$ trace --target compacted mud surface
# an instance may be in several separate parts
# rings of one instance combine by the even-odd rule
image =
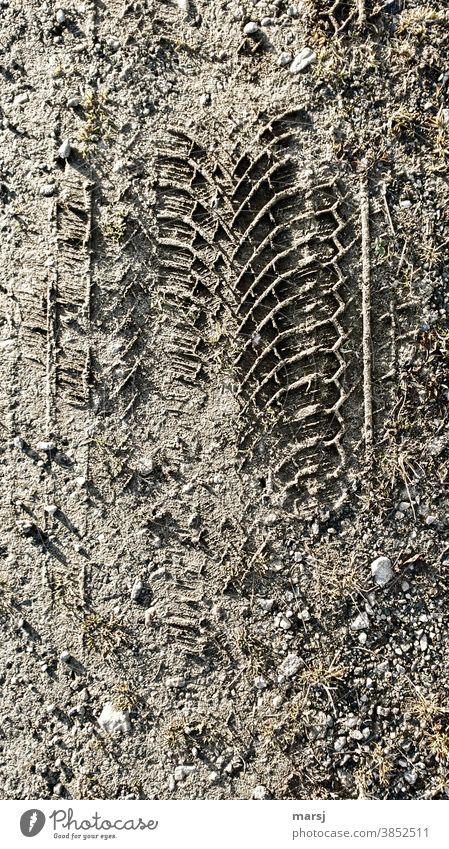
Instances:
[[[449,794],[448,568],[449,564],[448,432],[449,370],[448,279],[449,19],[445,4],[430,2],[210,0],[98,0],[59,7],[49,2],[2,0],[0,32],[0,349],[1,353],[0,768],[2,798],[194,798],[198,799],[331,798],[447,798]]]

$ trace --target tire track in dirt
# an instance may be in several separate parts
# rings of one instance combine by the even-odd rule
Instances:
[[[340,322],[353,301],[342,266],[355,241],[348,234],[347,211],[351,204],[335,176],[313,178],[312,172],[299,184],[292,155],[286,151],[295,131],[288,125],[293,119],[303,123],[305,116],[289,114],[272,122],[259,134],[257,155],[241,154],[231,175],[232,189],[221,179],[226,170],[218,165],[210,169],[216,191],[210,190],[210,179],[199,169],[198,160],[206,160],[205,152],[191,140],[184,139],[186,149],[170,159],[174,189],[160,203],[160,208],[169,207],[175,194],[177,208],[164,213],[173,232],[175,224],[190,240],[170,240],[163,229],[160,240],[160,254],[169,248],[175,291],[184,293],[179,313],[191,315],[192,344],[179,355],[193,370],[189,379],[195,382],[208,355],[200,365],[198,353],[205,340],[196,329],[223,314],[228,325],[234,357],[233,366],[239,404],[240,453],[248,460],[264,441],[268,444],[274,476],[283,481],[282,496],[301,487],[303,479],[311,478],[311,489],[304,488],[310,509],[313,491],[340,477],[345,464],[344,443],[346,427],[341,411],[350,394],[345,385],[346,365],[342,350],[349,331]],[[178,181],[184,168],[184,184]],[[270,429],[269,416],[276,420]],[[201,220],[201,231],[195,220]],[[296,437],[295,428],[302,432]]]
[[[226,367],[238,407],[233,413],[234,461],[238,466],[240,500],[234,504],[233,523],[244,531],[240,557],[260,557],[272,533],[264,528],[268,504],[275,508],[278,518],[311,518],[323,504],[337,511],[347,499],[355,479],[361,474],[391,411],[387,388],[402,339],[395,337],[397,320],[393,291],[379,290],[376,267],[372,268],[371,245],[386,225],[385,212],[380,208],[381,186],[373,185],[366,177],[353,175],[346,166],[311,163],[310,125],[302,109],[277,116],[261,129],[246,151],[238,144],[232,155],[210,161],[205,148],[191,135],[178,128],[163,145],[158,167],[159,192],[156,203],[159,223],[158,252],[162,280],[171,298],[179,336],[166,366],[182,385],[210,390],[218,376],[209,367],[213,357],[207,329],[216,321],[226,342]],[[261,464],[266,468],[261,492],[257,481]],[[226,560],[230,546],[218,543]]]

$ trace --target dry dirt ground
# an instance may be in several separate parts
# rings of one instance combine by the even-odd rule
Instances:
[[[1,0],[0,101],[1,540],[0,765],[2,798],[448,798],[449,790],[448,569],[449,565],[448,454],[449,347],[448,296],[449,13],[442,2],[183,0],[72,0],[61,9],[53,2]],[[295,72],[297,54],[313,60]]]

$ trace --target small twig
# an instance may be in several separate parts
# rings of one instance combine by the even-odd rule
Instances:
[[[357,0],[357,2],[358,22],[359,26],[363,26],[365,24],[366,20],[365,0]]]
[[[404,244],[401,255],[397,271],[397,273],[399,273],[401,269],[404,262],[406,248],[408,243],[406,238]]]
[[[382,189],[382,195],[384,203],[387,218],[393,237],[396,238],[396,234],[391,216],[387,200],[386,191],[386,186],[387,185],[383,184]]]

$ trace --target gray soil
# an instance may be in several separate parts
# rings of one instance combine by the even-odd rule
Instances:
[[[440,2],[205,0],[75,0],[61,10],[51,2],[1,0],[0,95],[0,366],[1,482],[0,597],[1,643],[0,788],[3,799],[449,798],[448,566],[449,351],[448,282],[449,14]],[[295,73],[296,56],[312,59]]]

